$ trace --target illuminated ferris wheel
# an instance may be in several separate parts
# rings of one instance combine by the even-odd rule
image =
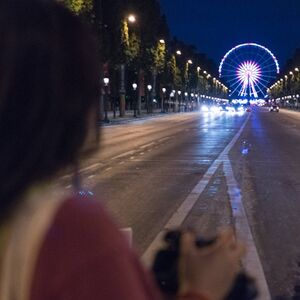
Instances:
[[[264,98],[268,87],[271,81],[275,79],[277,74],[279,74],[279,65],[277,59],[271,51],[265,47],[255,43],[244,43],[246,44],[241,44],[233,48],[224,55],[219,67],[219,75],[226,83],[230,90],[229,94],[231,98],[245,98],[249,99]]]

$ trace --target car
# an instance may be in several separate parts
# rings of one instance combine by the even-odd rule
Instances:
[[[279,112],[279,107],[276,105],[272,105],[271,107],[270,105],[269,112]]]

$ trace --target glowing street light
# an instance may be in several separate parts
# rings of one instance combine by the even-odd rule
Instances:
[[[197,69],[198,72],[202,69],[198,66]]]
[[[108,86],[108,85],[110,81],[110,79],[106,77],[104,78],[103,79],[104,85],[107,86]]]
[[[291,70],[289,73],[292,77],[293,73]]]
[[[183,53],[179,50],[177,50],[176,53],[177,55],[181,55]]]
[[[165,40],[164,39],[160,39],[159,41],[161,44],[165,44]]]
[[[131,14],[128,16],[128,21],[131,23],[135,23],[136,22],[136,18],[135,15]]]
[[[135,94],[134,101],[134,117],[137,117],[137,99],[136,95],[137,97],[136,93],[133,94]],[[134,91],[135,92],[136,92],[138,86],[137,83],[133,83],[132,86],[132,87]]]
[[[103,79],[104,87],[105,85],[104,94],[104,114],[105,114],[104,118],[104,122],[109,123],[108,114],[108,91],[107,91],[110,80],[108,77],[104,77]]]
[[[297,66],[295,69],[296,72],[299,72],[299,68]]]
[[[152,90],[152,85],[147,85],[147,88],[149,92]]]
[[[178,94],[179,95],[181,95],[181,91],[179,89]]]
[[[186,62],[188,62],[188,64],[193,64],[192,60],[190,59]]]
[[[165,98],[166,88],[163,87],[162,89],[163,95],[161,99],[161,112],[164,113],[165,111]],[[168,108],[167,109],[168,111]]]

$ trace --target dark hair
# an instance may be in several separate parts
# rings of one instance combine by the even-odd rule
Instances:
[[[2,161],[0,168],[0,212],[1,220],[7,215],[27,188],[37,182],[43,181],[54,176],[62,169],[75,163],[87,137],[89,120],[91,113],[96,107],[99,89],[99,75],[96,46],[93,38],[77,17],[55,1],[35,0],[1,0],[0,9],[0,157]]]

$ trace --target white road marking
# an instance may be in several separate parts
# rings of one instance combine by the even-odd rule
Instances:
[[[141,149],[143,149],[151,146],[155,144],[154,142],[150,142],[152,143],[146,144],[145,145],[138,147]]]
[[[142,256],[142,260],[147,266],[151,265],[155,254],[162,244],[162,238],[167,230],[180,226],[191,211],[196,202],[221,164],[223,164],[225,174],[228,187],[228,191],[232,205],[233,213],[235,220],[237,236],[247,244],[248,254],[242,261],[247,271],[251,272],[251,274],[254,274],[261,294],[261,299],[266,300],[270,300],[270,295],[263,270],[247,219],[242,201],[242,196],[236,191],[239,191],[237,183],[233,175],[233,171],[229,162],[228,154],[242,133],[251,115],[248,116],[238,132],[218,157],[212,164],[198,183],[165,225],[162,231],[159,232]]]
[[[258,299],[263,300],[267,300],[271,299],[270,293],[268,287],[264,273],[259,256],[257,251],[252,233],[249,225],[248,220],[243,203],[240,189],[234,175],[230,161],[228,156],[228,159],[223,161],[223,167],[227,183],[228,191],[229,196],[231,204],[232,214],[234,218],[235,224],[236,235],[239,240],[243,241],[246,245],[247,251],[245,256],[242,260],[242,264],[249,274],[255,278],[258,286],[259,294]]]
[[[102,163],[96,163],[94,164],[84,168],[80,169],[80,172],[84,172],[98,167],[102,165]]]
[[[158,142],[162,142],[170,139],[172,137],[165,137],[163,138],[158,140]]]
[[[104,172],[108,171],[112,169],[112,167],[109,167],[105,169]]]
[[[131,155],[136,152],[135,150],[131,150],[131,151],[126,152],[116,156],[110,159],[112,160],[119,159],[119,158],[123,158],[123,157]]]

